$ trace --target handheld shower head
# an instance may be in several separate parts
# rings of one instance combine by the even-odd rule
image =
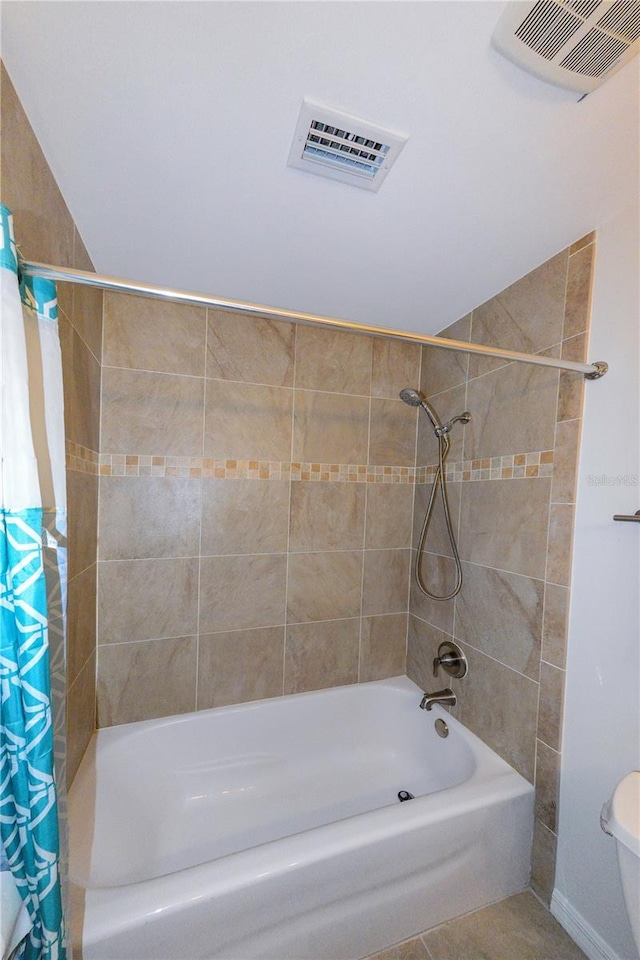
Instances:
[[[408,387],[402,389],[399,395],[401,400],[410,406],[421,407],[426,413],[437,435],[442,426],[437,415],[424,398],[417,390]]]

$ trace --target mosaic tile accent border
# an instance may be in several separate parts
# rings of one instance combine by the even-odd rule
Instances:
[[[438,468],[436,464],[416,468],[390,465],[340,464],[253,460],[221,460],[197,457],[173,457],[127,454],[101,454],[97,460],[74,457],[73,461],[87,466],[82,472],[93,472],[103,476],[205,478],[267,480],[284,479],[331,482],[395,483],[430,483]],[[549,477],[553,474],[553,451],[548,450],[477,460],[462,461],[446,464],[447,477],[453,482]],[[83,469],[73,466],[68,469]]]
[[[99,469],[99,454],[95,451],[69,440],[65,440],[65,465],[67,470],[89,474],[98,475]]]

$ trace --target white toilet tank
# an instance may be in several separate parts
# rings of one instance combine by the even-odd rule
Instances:
[[[632,771],[619,782],[612,796],[603,809],[602,820],[604,829],[615,837],[617,847],[618,861],[627,910],[637,948],[640,954],[640,771]]]

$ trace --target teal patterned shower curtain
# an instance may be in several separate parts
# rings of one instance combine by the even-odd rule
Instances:
[[[63,444],[61,370],[48,369],[59,362],[56,289],[52,281],[27,281],[19,285],[11,213],[0,205],[0,354],[1,358],[0,399],[0,797],[1,878],[13,882],[24,905],[21,933],[30,927],[14,955],[21,960],[65,960],[64,927],[61,899],[58,809],[55,773],[49,642],[52,621],[47,602],[46,551],[56,556],[59,604],[53,620],[62,616],[64,606],[66,509],[60,483],[60,464],[52,465]],[[43,496],[59,508],[57,522],[43,524]],[[39,397],[34,397],[28,381],[34,370],[34,355],[39,368]],[[43,421],[35,429],[41,435],[34,445],[32,422],[39,412]],[[43,447],[48,451],[46,464],[39,453]]]

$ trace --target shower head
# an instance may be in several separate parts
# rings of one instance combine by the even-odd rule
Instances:
[[[420,392],[412,388],[407,387],[402,389],[399,395],[401,400],[410,406],[421,407],[426,413],[437,435],[441,435],[437,432],[443,428],[437,415],[427,402]]]
[[[411,406],[421,406],[423,403],[423,399],[416,389],[406,387],[401,390],[399,396],[402,401]]]

